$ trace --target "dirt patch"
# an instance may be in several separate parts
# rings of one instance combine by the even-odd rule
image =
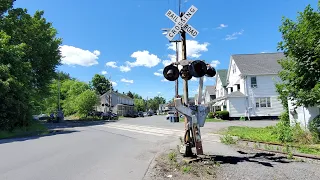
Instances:
[[[185,158],[179,153],[175,150],[171,150],[161,154],[155,158],[154,165],[150,170],[148,176],[144,179],[157,180],[171,179],[178,180],[192,180],[196,179],[211,180],[216,177],[216,171],[219,164],[209,159],[204,160],[196,159],[198,160],[193,159]]]

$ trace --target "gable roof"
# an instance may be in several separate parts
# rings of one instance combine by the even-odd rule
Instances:
[[[228,69],[220,69],[222,70],[217,70],[217,74],[219,75],[220,80],[222,84],[222,86],[225,86],[223,87],[227,86],[227,77]]]
[[[210,95],[215,94],[215,86],[206,86],[205,89],[205,91],[209,93]]]
[[[280,53],[269,53],[249,54],[241,54],[233,55],[231,56],[234,61],[242,74],[245,75],[255,75],[274,74],[278,74],[278,72],[282,69],[278,61],[279,60],[286,57],[285,56],[282,52],[278,52]]]

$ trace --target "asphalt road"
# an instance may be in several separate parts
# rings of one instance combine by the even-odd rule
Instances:
[[[136,180],[143,179],[154,156],[159,152],[169,148],[174,148],[179,141],[178,137],[183,135],[183,123],[171,123],[165,120],[163,115],[143,118],[126,119],[115,122],[93,124],[85,126],[81,126],[75,125],[69,128],[64,127],[62,133],[41,137],[22,138],[7,140],[0,140],[0,179],[3,180],[101,180],[107,179],[122,180]],[[219,138],[213,135],[208,135],[208,132],[216,131],[227,126],[232,125],[264,126],[276,123],[271,121],[249,122],[238,122],[207,123],[202,132],[203,136],[205,152],[212,154],[227,156],[239,156],[239,153],[234,149],[219,143]],[[227,173],[227,177],[233,176]]]

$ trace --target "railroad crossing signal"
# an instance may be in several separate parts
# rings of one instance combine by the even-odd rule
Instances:
[[[192,5],[182,17],[181,17],[176,14],[171,10],[168,10],[166,14],[165,14],[169,19],[175,23],[174,27],[168,31],[167,35],[166,36],[170,41],[182,30],[186,32],[191,36],[194,38],[200,33],[197,30],[187,23],[191,18],[197,11],[198,9],[194,6]]]

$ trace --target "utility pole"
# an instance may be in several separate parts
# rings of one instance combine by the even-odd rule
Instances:
[[[178,64],[179,60],[179,52],[178,43],[182,41],[180,40],[176,40],[174,41],[169,41],[172,42],[170,43],[175,42],[176,46],[176,61]],[[178,79],[176,80],[175,81],[175,98],[178,98],[179,94],[179,86],[178,82],[179,83]],[[176,111],[175,118],[175,122],[179,122],[179,115],[177,109]]]
[[[61,107],[60,104],[60,85],[61,87],[60,82],[60,73],[58,73],[58,110],[59,112]]]
[[[109,88],[109,112],[113,111],[111,110],[112,106],[111,102],[112,103],[111,93],[112,95],[112,89],[111,76],[110,76],[109,80],[110,78],[109,83],[110,83]]]

